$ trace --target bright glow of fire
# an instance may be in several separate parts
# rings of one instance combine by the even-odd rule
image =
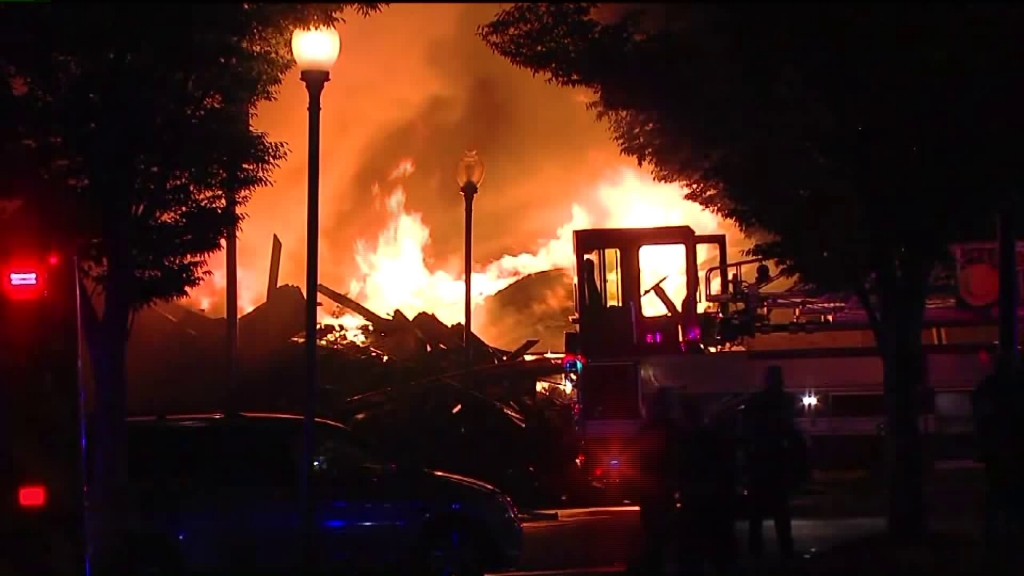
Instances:
[[[572,270],[574,265],[572,232],[577,229],[667,226],[686,224],[703,234],[730,232],[730,241],[740,238],[733,228],[697,205],[683,199],[683,191],[677,185],[657,183],[646,173],[628,166],[610,169],[602,182],[566,213],[564,221],[536,251],[504,256],[493,262],[477,263],[472,276],[474,305],[527,275],[559,268]],[[348,295],[379,314],[389,316],[397,309],[410,318],[421,312],[432,313],[447,324],[457,324],[463,320],[464,283],[461,276],[431,269],[425,253],[431,241],[430,230],[420,214],[406,208],[406,192],[401,181],[416,171],[411,158],[398,162],[385,182],[388,192],[375,185],[373,192],[380,197],[380,206],[387,214],[387,223],[375,239],[357,240],[354,249],[361,276],[350,283]],[[641,283],[644,290],[663,277],[668,277],[663,286],[678,307],[685,295],[685,260],[679,246],[649,246],[641,254]],[[239,313],[243,316],[261,303],[264,295],[256,288],[266,285],[262,273],[240,267]],[[224,294],[225,288],[222,259],[214,258],[212,277],[192,294],[192,304],[206,310]],[[322,297],[322,321],[337,325],[347,339],[360,343],[366,342],[361,330],[367,323],[360,317],[344,310],[339,317],[327,316],[335,305]],[[649,315],[666,313],[663,306],[652,294],[642,301],[643,311]],[[699,263],[708,256],[703,249],[698,254]]]
[[[657,183],[638,170],[624,167],[613,172],[592,194],[608,216],[599,219],[579,205],[574,205],[564,224],[535,252],[504,256],[496,261],[478,265],[471,276],[475,304],[529,274],[560,268],[572,269],[574,263],[572,233],[575,229],[690,225],[699,233],[721,233],[725,228],[717,217],[683,198],[683,191],[676,185]],[[362,240],[356,243],[355,251],[362,278],[351,282],[349,295],[381,315],[400,309],[409,318],[420,312],[434,313],[443,323],[454,324],[463,320],[464,279],[430,269],[424,254],[430,240],[430,231],[420,214],[405,210],[406,191],[397,184],[384,199],[383,205],[389,216],[388,223],[374,242]],[[662,285],[678,306],[685,292],[685,262],[676,246],[654,247],[654,259],[644,255],[641,283],[645,289],[666,275],[670,278]],[[358,316],[347,314],[335,320],[350,333],[363,322]],[[407,176],[416,168],[411,160],[403,160],[391,175],[391,179]],[[707,255],[698,253],[699,261]],[[651,309],[662,305],[657,301]]]
[[[192,305],[205,312],[209,310],[217,300],[226,293],[226,277],[223,257],[214,257],[211,261],[211,275],[207,278],[199,289],[192,292],[191,297]],[[261,278],[250,269],[239,266],[238,271],[238,283],[239,287],[238,300],[239,316],[247,314],[257,307],[265,298],[265,293],[261,293],[257,287],[266,285],[266,278]],[[226,244],[222,240],[222,247]],[[219,254],[223,255],[223,251]]]

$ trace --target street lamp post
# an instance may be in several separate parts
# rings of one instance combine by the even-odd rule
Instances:
[[[318,379],[317,362],[317,297],[318,273],[319,193],[320,128],[321,96],[331,69],[338,57],[341,47],[339,33],[333,28],[323,27],[293,31],[292,50],[308,94],[308,169],[306,295],[305,320],[305,348],[306,372],[301,473],[300,511],[303,548],[303,560],[310,569],[314,568],[313,531],[313,503],[310,478],[313,464],[315,444],[314,431]]]
[[[459,164],[456,179],[465,203],[464,277],[465,281],[464,324],[465,368],[469,370],[472,366],[471,328],[472,312],[472,293],[471,284],[472,262],[472,218],[473,202],[484,176],[485,168],[476,151],[467,151]]]

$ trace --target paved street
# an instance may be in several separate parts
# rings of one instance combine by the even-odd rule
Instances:
[[[635,507],[597,508],[561,511],[559,520],[546,520],[529,523],[526,527],[525,553],[519,574],[535,576],[566,574],[593,574],[622,571],[640,540],[639,512]],[[881,518],[833,520],[794,520],[794,533],[798,548],[805,553],[822,550],[844,541],[882,530],[884,526]],[[769,522],[765,531],[767,550],[772,551],[774,544],[774,536]],[[741,538],[745,538],[745,526],[738,526]]]

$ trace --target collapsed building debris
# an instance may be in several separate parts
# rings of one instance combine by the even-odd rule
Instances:
[[[543,355],[528,355],[538,342],[530,338],[511,350],[493,347],[474,334],[470,339],[473,365],[467,370],[462,325],[446,325],[432,314],[420,313],[410,319],[399,310],[386,317],[323,284],[317,291],[326,299],[366,320],[366,327],[357,335],[327,323],[319,330],[320,384],[319,402],[322,415],[343,422],[367,437],[388,457],[408,458],[498,484],[527,503],[531,498],[525,494],[536,488],[537,454],[546,450],[551,438],[537,438],[537,431],[551,428],[538,424],[556,410],[562,419],[569,412],[537,400],[538,381],[554,379],[560,372],[559,360]],[[136,322],[129,348],[129,385],[132,408],[137,412],[209,411],[213,410],[300,411],[304,399],[302,339],[305,298],[298,286],[277,286],[281,245],[275,236],[266,301],[239,319],[239,380],[232,384],[227,379],[226,322],[173,303],[160,304],[142,312]]]
[[[367,346],[399,360],[414,362],[428,362],[436,366],[452,368],[465,365],[466,346],[471,347],[471,355],[475,366],[491,365],[518,361],[539,342],[535,339],[528,339],[513,351],[506,351],[490,346],[471,331],[469,343],[463,342],[463,324],[446,325],[434,315],[422,312],[410,319],[399,310],[394,311],[391,318],[385,318],[343,294],[321,284],[317,290],[338,305],[362,317],[369,325],[362,333],[358,343],[350,338],[343,339],[341,347],[346,343],[359,346]]]

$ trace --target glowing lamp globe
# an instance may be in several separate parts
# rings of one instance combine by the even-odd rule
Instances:
[[[457,170],[456,179],[460,188],[465,187],[468,183],[478,187],[484,178],[485,170],[484,164],[475,151],[467,151],[460,162]]]
[[[297,29],[293,32],[292,41],[292,52],[300,71],[308,71],[329,72],[339,56],[341,49],[340,37],[336,29],[329,27],[319,27],[310,29]]]

